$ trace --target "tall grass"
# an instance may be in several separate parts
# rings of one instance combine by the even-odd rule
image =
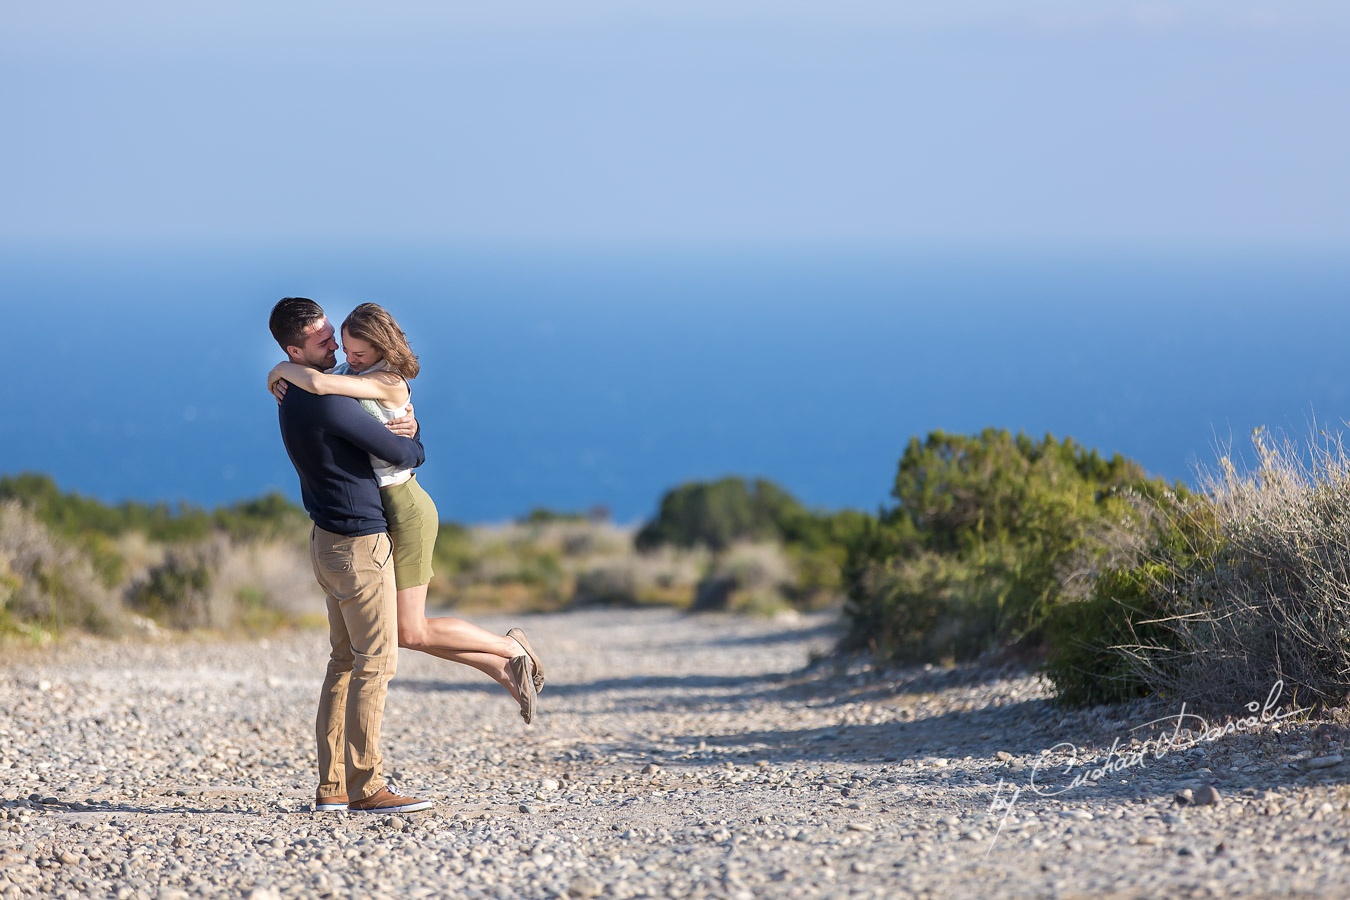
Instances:
[[[1050,657],[1050,674],[1068,699],[1089,702],[1142,693],[1155,693],[1228,706],[1264,698],[1277,679],[1300,698],[1339,701],[1350,689],[1350,457],[1339,437],[1322,435],[1302,445],[1259,429],[1254,435],[1255,465],[1243,468],[1228,454],[1221,455],[1216,467],[1200,472],[1201,497],[1187,503],[1157,504],[1152,519],[1152,538],[1133,565],[1117,568],[1099,578],[1089,601],[1063,612],[1058,632],[1064,646]]]

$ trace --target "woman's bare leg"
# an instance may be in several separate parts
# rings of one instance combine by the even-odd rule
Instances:
[[[506,667],[507,661],[523,651],[514,639],[487,631],[462,619],[451,617],[425,617],[427,584],[397,591],[397,613],[398,643],[400,647],[419,651],[476,668],[503,686],[518,703],[520,699]]]
[[[493,654],[451,651],[430,647],[416,649],[442,659],[466,665],[479,670],[498,683],[519,703],[520,697],[507,669],[506,660]]]

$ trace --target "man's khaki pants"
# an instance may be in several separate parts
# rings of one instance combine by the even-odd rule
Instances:
[[[375,795],[384,786],[379,740],[388,682],[395,675],[397,655],[397,616],[396,591],[390,539],[386,533],[355,537],[339,535],[314,526],[311,536],[311,559],[317,581],[326,593],[331,652],[319,702],[316,727],[321,798],[346,793],[353,802]]]

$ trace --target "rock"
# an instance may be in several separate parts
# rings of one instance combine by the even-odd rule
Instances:
[[[1179,848],[1177,852],[1179,856],[1195,856],[1194,851],[1189,846],[1183,846]]]
[[[1212,786],[1204,786],[1194,791],[1192,801],[1197,806],[1206,806],[1217,805],[1220,801],[1221,797],[1217,789]]]
[[[734,576],[726,575],[708,577],[699,582],[696,588],[694,601],[690,608],[691,612],[723,611],[727,609],[732,595],[737,587],[737,580]]]
[[[1014,759],[1014,755],[1006,751],[999,750],[996,754],[997,759],[1001,761],[1007,762]]]
[[[1156,835],[1145,835],[1136,839],[1135,843],[1139,845],[1150,846],[1157,846],[1164,843],[1165,839]]]
[[[660,772],[660,767],[655,764],[649,763],[641,769],[642,774],[655,774]]]
[[[1330,768],[1341,764],[1344,760],[1342,755],[1337,754],[1309,759],[1306,764],[1307,768],[1311,770]]]
[[[1174,793],[1174,800],[1177,805],[1183,806],[1192,804],[1194,801],[1194,792],[1189,788],[1184,788]]]
[[[537,813],[538,809],[532,805],[521,803],[517,808],[519,812],[529,815],[533,815]]]
[[[598,897],[602,891],[602,885],[592,877],[584,873],[574,877],[569,885],[568,892],[569,896],[583,899]]]
[[[541,781],[540,786],[540,791],[549,792],[557,791],[560,786],[558,781],[550,778],[546,778]]]
[[[848,830],[858,832],[871,832],[875,829],[871,824],[859,822],[851,822],[846,825]]]

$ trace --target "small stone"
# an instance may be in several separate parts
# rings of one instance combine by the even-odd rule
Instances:
[[[559,782],[553,779],[543,779],[540,784],[540,790],[544,792],[551,792],[559,790]]]
[[[997,759],[1006,762],[1010,761],[1015,757],[1010,752],[1000,750],[996,754]]]
[[[404,829],[407,823],[404,819],[396,816],[387,816],[382,820],[382,824],[386,826],[400,831]]]
[[[1306,765],[1308,769],[1313,770],[1317,769],[1330,768],[1341,764],[1344,760],[1342,755],[1339,754],[1309,759]]]
[[[875,829],[871,824],[859,822],[851,822],[846,825],[848,830],[858,832],[871,832]]]
[[[1179,856],[1191,856],[1195,855],[1193,850],[1187,846],[1181,846],[1177,852]]]
[[[602,887],[592,876],[581,874],[573,878],[568,889],[569,896],[579,898],[593,898],[599,896],[602,891]]]
[[[1194,795],[1192,790],[1188,788],[1183,788],[1175,793],[1174,800],[1177,805],[1184,806],[1194,803]]]
[[[529,804],[522,803],[517,807],[519,812],[530,815],[536,814],[539,810],[537,808]]]
[[[650,763],[645,765],[641,771],[642,774],[656,774],[660,772],[660,766]]]
[[[1217,805],[1220,801],[1221,797],[1217,789],[1212,786],[1202,786],[1193,793],[1192,803],[1197,806],[1204,806]]]
[[[60,852],[57,858],[60,862],[66,865],[73,865],[78,863],[80,858],[75,854],[68,850]]]
[[[1150,846],[1157,846],[1163,844],[1164,840],[1162,837],[1154,835],[1145,835],[1136,839],[1135,843],[1139,845]]]

